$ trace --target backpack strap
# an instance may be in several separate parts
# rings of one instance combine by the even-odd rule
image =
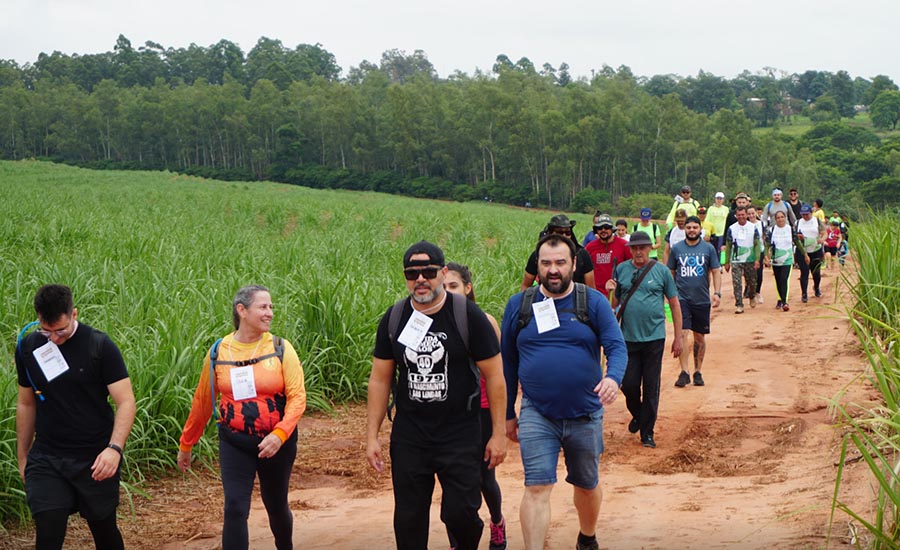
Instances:
[[[20,331],[17,338],[16,349],[17,354],[21,355],[21,344],[26,334],[31,328],[39,325],[39,321],[35,320],[25,325]],[[24,361],[24,356],[23,359],[23,369],[33,390],[35,395],[38,397],[39,401],[44,401],[45,397],[42,392],[43,391],[38,390]]]
[[[404,306],[410,298],[402,298],[396,302],[391,308],[389,313],[388,328],[388,335],[392,345],[395,340],[397,335]],[[391,387],[389,402],[387,406],[387,416],[390,421],[393,421],[393,414],[392,414],[396,399],[399,372],[395,365],[395,369],[392,376]]]
[[[538,286],[532,286],[523,291],[523,296],[520,305],[516,328],[516,336],[524,327],[528,325],[533,317],[533,312],[532,305],[534,301],[534,297],[538,290]]]
[[[476,382],[474,391],[469,397],[467,401],[467,411],[471,411],[474,403],[480,398],[480,371],[471,356],[469,341],[469,330],[467,304],[468,298],[464,295],[453,293],[449,293],[453,304],[453,314],[457,330],[464,344],[470,369]]]
[[[216,406],[215,369],[217,365],[244,366],[250,366],[267,359],[275,357],[282,363],[285,349],[283,338],[273,335],[273,342],[274,352],[272,353],[242,361],[218,360],[218,350],[224,338],[218,338],[210,348],[210,384],[213,414],[216,421],[218,422],[219,418]]]
[[[575,313],[578,320],[583,323],[590,325],[590,319],[588,309],[588,294],[586,285],[579,283],[575,283]]]
[[[642,272],[631,288],[629,292],[621,303],[617,312],[616,315],[617,320],[621,322],[626,307],[629,301],[645,277],[652,269],[657,262],[655,259],[651,259],[644,268]]]

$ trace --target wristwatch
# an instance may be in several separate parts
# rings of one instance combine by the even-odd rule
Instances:
[[[722,293],[717,291],[718,292],[714,292],[714,295],[721,298],[722,297]]]

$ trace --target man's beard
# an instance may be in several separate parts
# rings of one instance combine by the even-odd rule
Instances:
[[[556,294],[563,292],[568,288],[572,280],[572,274],[570,273],[567,275],[560,273],[559,279],[550,280],[549,278],[541,278],[541,286],[551,293]]]
[[[429,293],[423,296],[415,293],[417,287],[414,287],[410,294],[411,298],[417,303],[422,304],[428,304],[433,302],[439,297],[441,292],[444,290],[441,286],[436,289],[432,289],[429,285],[426,284],[422,287],[427,286],[429,289]]]
[[[685,239],[687,241],[693,244],[700,240],[700,235],[698,234],[694,237],[693,238],[689,235],[686,234]]]

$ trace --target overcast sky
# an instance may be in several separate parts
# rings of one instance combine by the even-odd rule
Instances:
[[[424,50],[442,78],[458,70],[472,75],[476,67],[488,72],[498,54],[505,54],[514,61],[527,56],[539,69],[546,61],[555,67],[566,61],[573,77],[587,76],[604,66],[628,65],[636,75],[672,74],[695,75],[701,70],[731,79],[745,69],[755,73],[765,66],[796,74],[809,69],[830,71],[847,70],[853,78],[886,74],[900,84],[900,61],[897,26],[900,4],[898,0],[607,0],[559,0],[555,2],[528,0],[390,0],[386,1],[360,0],[259,0],[254,2],[227,0],[154,0],[134,2],[119,0],[0,0],[0,58],[33,64],[40,52],[91,54],[112,50],[119,33],[130,39],[135,49],[150,40],[167,47],[208,46],[224,38],[237,43],[246,54],[261,36],[281,40],[286,47],[318,43],[335,55],[344,73],[364,59],[377,63],[383,51],[394,48],[407,51]]]

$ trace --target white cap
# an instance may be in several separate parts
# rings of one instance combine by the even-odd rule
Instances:
[[[715,198],[720,198],[724,199],[725,198],[725,194],[722,192],[718,192],[715,194]]]

